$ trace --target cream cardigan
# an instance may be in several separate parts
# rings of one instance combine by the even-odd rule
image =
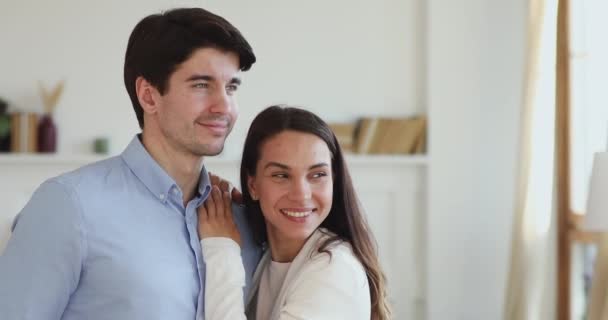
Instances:
[[[291,264],[277,298],[272,308],[270,319],[256,319],[260,320],[334,320],[338,319],[369,320],[371,311],[369,287],[365,271],[347,243],[341,243],[330,246],[331,257],[327,254],[318,252],[319,245],[330,236],[326,230],[320,229],[313,233]],[[270,253],[267,251],[262,258],[253,277],[252,289],[246,300],[247,308],[245,317],[243,299],[244,273],[238,245],[232,240],[225,238],[208,238],[201,241],[207,270],[205,294],[205,320],[226,320],[255,319],[257,299],[256,298],[261,276],[270,263]]]

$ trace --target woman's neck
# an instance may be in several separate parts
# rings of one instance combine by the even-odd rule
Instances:
[[[268,235],[268,244],[270,248],[270,254],[272,257],[272,261],[279,262],[292,262],[296,257],[306,242],[306,240],[296,239],[281,236],[275,233],[269,232]]]
[[[271,227],[267,225],[268,235],[268,239],[270,251],[271,256],[273,261],[283,263],[288,262],[292,262],[298,254],[305,244],[307,239],[297,239],[291,238],[277,232]]]

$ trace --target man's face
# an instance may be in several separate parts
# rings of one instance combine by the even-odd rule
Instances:
[[[217,155],[223,150],[225,140],[232,129],[238,115],[236,99],[236,92],[240,84],[239,73],[239,59],[237,54],[212,48],[203,48],[195,50],[191,57],[178,66],[170,76],[165,94],[159,97],[159,103],[157,116],[158,124],[162,135],[168,144],[177,150],[198,156]]]

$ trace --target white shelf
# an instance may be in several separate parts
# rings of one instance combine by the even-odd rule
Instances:
[[[38,164],[43,165],[83,165],[108,158],[111,155],[104,155],[82,154],[78,155],[68,154],[39,154],[17,153],[0,153],[0,165],[34,165]],[[429,158],[425,155],[368,155],[346,154],[346,159],[349,164],[354,165],[427,165]],[[223,164],[238,165],[240,160],[236,159],[216,157],[205,158],[205,163],[212,165],[221,165]]]
[[[83,154],[79,155],[67,154],[46,154],[24,153],[0,153],[0,165],[35,165],[39,164],[46,165],[83,165],[102,160],[109,157],[104,155]]]
[[[377,164],[390,165],[428,165],[428,155],[366,155],[350,154],[346,154],[346,161],[350,164],[355,164],[359,165],[370,164],[379,165]]]

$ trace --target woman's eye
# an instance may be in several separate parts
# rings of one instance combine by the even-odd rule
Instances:
[[[327,176],[327,173],[323,172],[319,172],[315,173],[311,176],[314,178],[321,178]]]
[[[282,179],[286,179],[288,177],[287,174],[281,173],[275,173],[277,174],[273,174],[272,177],[275,178]]]

